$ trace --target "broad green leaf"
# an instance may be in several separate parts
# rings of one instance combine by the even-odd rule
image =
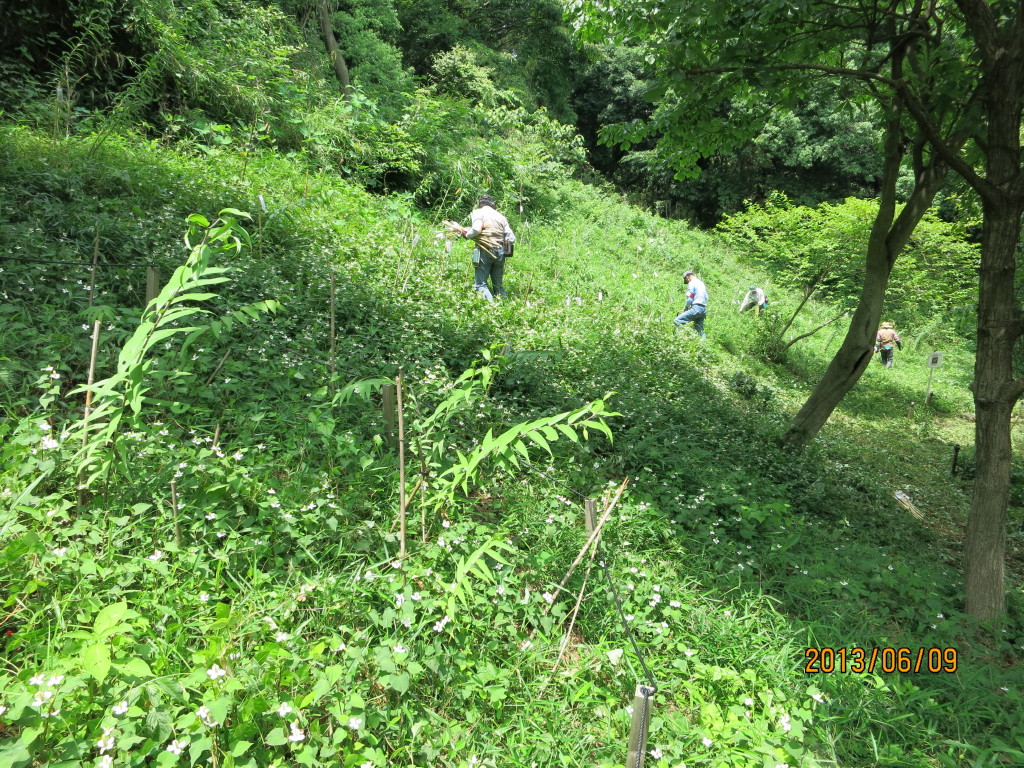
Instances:
[[[105,607],[99,611],[94,621],[93,628],[93,632],[97,635],[101,635],[107,630],[120,623],[126,616],[130,612],[127,603],[123,601]]]
[[[108,646],[104,644],[93,644],[85,648],[80,655],[80,662],[85,673],[91,676],[98,682],[102,682],[106,677],[109,671],[111,664],[110,650]]]

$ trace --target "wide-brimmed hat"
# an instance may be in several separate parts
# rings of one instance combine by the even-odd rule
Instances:
[[[889,322],[883,322],[880,327],[886,329],[890,329],[894,328],[894,327],[893,323]]]

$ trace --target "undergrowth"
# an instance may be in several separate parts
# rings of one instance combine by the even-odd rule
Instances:
[[[801,296],[772,284],[711,237],[647,215],[562,175],[550,182],[545,209],[508,210],[521,241],[508,268],[509,302],[487,305],[472,294],[467,252],[434,237],[439,224],[402,197],[384,198],[269,154],[249,157],[219,149],[201,159],[111,136],[101,148],[75,139],[54,143],[26,131],[4,130],[0,235],[0,406],[1,583],[0,760],[9,765],[214,765],[473,766],[624,765],[633,690],[648,668],[658,687],[646,764],[660,766],[988,766],[1024,761],[1020,659],[1024,645],[1019,584],[1005,625],[977,628],[960,613],[961,588],[941,531],[903,511],[891,494],[900,471],[914,500],[965,492],[913,486],[926,476],[876,454],[898,434],[911,434],[922,462],[945,452],[943,426],[905,414],[924,373],[905,351],[892,372],[873,371],[816,445],[797,458],[773,443],[835,336],[825,331],[800,344],[779,367],[759,360],[755,322],[732,307],[750,282],[767,284],[776,312],[795,307]],[[954,649],[941,672],[806,672],[807,648]],[[713,292],[707,343],[671,327],[683,268],[700,270]],[[397,447],[381,409],[380,389],[402,372],[407,510],[402,541]],[[603,556],[588,559],[559,587],[585,542],[583,499],[608,500],[627,477],[627,488],[602,530]],[[963,408],[966,352],[955,350],[935,385],[937,414]],[[169,283],[145,309],[145,264],[155,264]],[[83,416],[95,322],[100,326],[90,419]],[[813,306],[792,331],[810,330],[830,308]],[[176,319],[153,315],[163,305],[189,310]]]

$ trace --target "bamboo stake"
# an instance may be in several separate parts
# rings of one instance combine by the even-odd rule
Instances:
[[[98,226],[94,244],[94,251],[91,269],[88,307],[92,307],[94,303],[94,298],[96,287],[96,271],[98,260],[100,236]]]
[[[404,559],[406,552],[406,499],[405,478],[404,423],[402,403],[402,376],[400,371],[396,379],[397,411],[399,456],[400,492],[400,547],[399,558]]]
[[[179,550],[182,545],[182,536],[178,512],[178,507],[175,482],[172,478],[170,482],[172,512],[174,523],[174,528],[175,542]]]
[[[87,387],[91,387],[94,382],[95,376],[96,361],[98,356],[98,347],[101,325],[101,320],[97,319],[94,322],[91,347],[89,369],[87,379]],[[79,507],[84,507],[87,500],[85,490],[82,486],[82,472],[78,472],[78,478],[77,500]],[[92,390],[87,388],[83,416],[83,421],[87,423],[91,412]],[[86,443],[88,438],[88,429],[86,428],[83,435],[83,447]]]
[[[601,518],[561,582],[556,591],[561,592],[576,568],[586,555],[589,548],[593,547],[596,551],[596,543],[603,527],[626,487],[629,479],[627,476],[611,501],[605,508]],[[554,605],[553,601],[545,607],[542,615],[546,615]]]
[[[336,308],[335,295],[335,272],[332,265],[330,272],[330,374],[329,391],[333,400],[334,390],[334,383],[336,372]]]
[[[214,370],[205,382],[205,386],[209,386],[223,365],[230,355],[232,350],[230,348],[222,357],[220,361]]]

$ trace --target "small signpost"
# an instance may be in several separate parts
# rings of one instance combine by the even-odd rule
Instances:
[[[929,369],[929,375],[925,400],[925,404],[930,404],[931,400],[932,379],[935,368],[940,367],[942,363],[943,353],[941,352],[933,352],[928,356],[927,365]]]

